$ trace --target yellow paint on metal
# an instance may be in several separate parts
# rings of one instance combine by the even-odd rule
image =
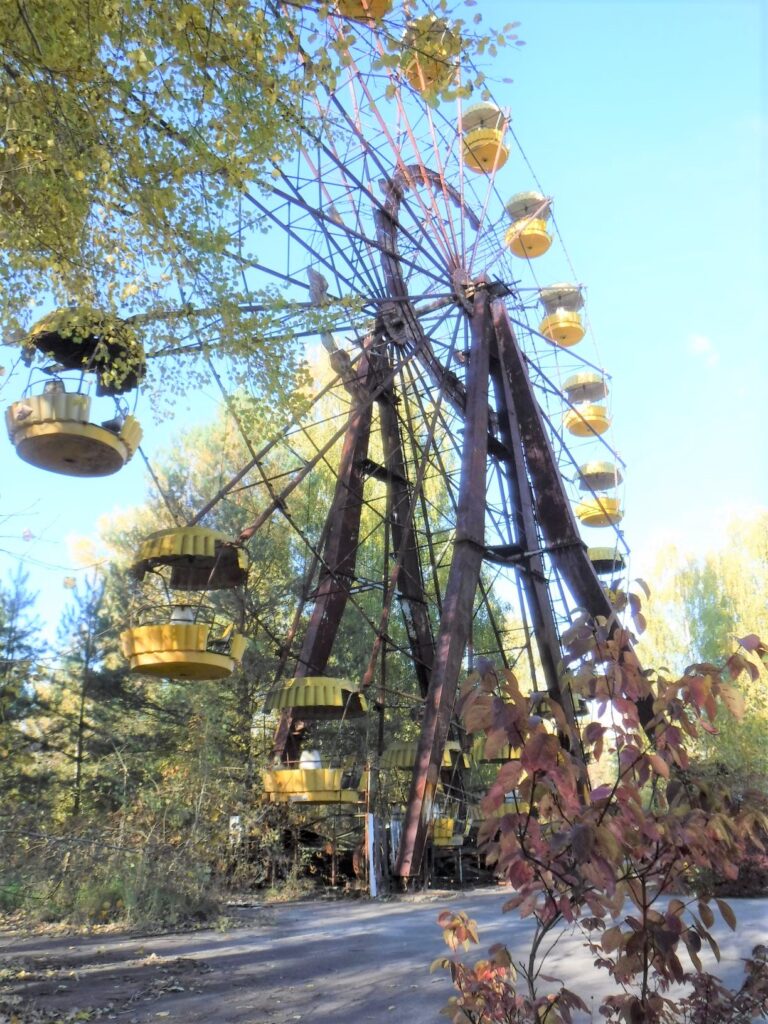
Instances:
[[[232,633],[229,643],[229,658],[237,664],[241,662],[248,644],[247,638],[243,634]]]
[[[140,444],[143,434],[142,429],[137,419],[130,414],[125,417],[122,425],[119,436],[129,453],[127,458],[130,459],[136,452]]]
[[[571,403],[593,403],[608,396],[608,387],[604,377],[598,373],[588,371],[574,374],[563,383],[563,390]]]
[[[605,527],[614,525],[621,521],[623,514],[620,507],[619,499],[602,494],[597,494],[585,499],[578,503],[575,509],[576,516],[585,526],[596,527]]]
[[[579,313],[571,311],[561,310],[544,317],[539,326],[539,332],[559,345],[565,347],[570,347],[580,342],[584,337],[585,329]]]
[[[615,463],[608,461],[593,461],[579,466],[580,488],[598,491],[614,489],[622,483],[623,479],[620,469]]]
[[[597,574],[607,574],[622,571],[625,567],[625,561],[623,555],[613,547],[590,547],[588,550],[588,556]]]
[[[434,94],[447,87],[455,77],[457,72],[457,56],[461,46],[461,40],[450,28],[446,20],[430,14],[408,25],[403,40],[403,73],[414,89],[425,95]]]
[[[586,437],[603,434],[610,426],[610,418],[606,407],[595,404],[582,404],[570,409],[565,413],[563,422],[565,429],[575,436]]]
[[[516,760],[520,758],[521,751],[516,748],[512,748],[510,744],[505,744],[500,750],[491,757],[486,757],[485,752],[487,737],[481,734],[475,737],[473,741],[472,754],[473,759],[479,762],[488,763],[505,763],[510,760]]]
[[[418,741],[393,741],[382,754],[380,767],[389,769],[394,768],[406,770],[412,769],[415,763]],[[452,767],[460,757],[464,767],[469,767],[470,762],[469,757],[461,752],[461,747],[459,741],[448,741],[443,752],[442,767]]]
[[[283,681],[279,688],[270,693],[264,703],[264,712],[294,708],[301,709],[301,718],[312,719],[336,719],[360,717],[367,713],[368,707],[366,699],[353,682],[343,679],[323,677],[300,677]]]
[[[29,464],[54,472],[73,476],[96,477],[109,475],[117,471],[132,457],[141,439],[141,427],[133,416],[126,417],[119,432],[88,422],[90,411],[90,398],[77,393],[60,392],[31,396],[14,403],[6,410],[6,424],[10,438],[19,456]]]
[[[392,7],[392,0],[338,0],[337,5],[338,11],[342,16],[358,20],[378,20],[384,17]]]
[[[465,133],[463,140],[463,157],[465,166],[470,170],[480,173],[490,173],[499,169],[506,163],[510,151],[503,141],[504,135],[503,131],[496,129],[479,129]]]
[[[432,832],[432,842],[435,847],[458,847],[463,845],[464,837],[460,834],[454,834],[455,822],[455,818],[438,818],[433,821]]]
[[[233,634],[226,652],[209,649],[210,637],[210,628],[208,624],[188,623],[165,623],[139,626],[124,631],[119,637],[123,655],[128,660],[131,671],[165,678],[198,680],[223,678],[231,674],[243,656],[248,640],[240,634]]]
[[[157,531],[144,539],[139,548],[131,570],[139,580],[149,571],[161,566],[171,566],[170,588],[175,589],[198,590],[211,590],[238,586],[245,581],[248,567],[248,555],[242,548],[234,546],[226,535],[210,529],[194,526]]]
[[[359,787],[342,787],[345,771],[340,768],[299,768],[270,769],[263,773],[263,784],[265,797],[272,802],[295,803],[359,803],[364,801],[364,797]]]
[[[546,229],[546,222],[543,218],[527,217],[514,221],[505,234],[505,243],[512,253],[518,257],[532,259],[544,254],[551,246],[551,237]]]

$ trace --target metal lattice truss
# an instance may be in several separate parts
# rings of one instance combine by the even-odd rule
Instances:
[[[614,453],[598,435],[565,441],[561,418],[569,406],[561,382],[586,362],[538,333],[538,282],[530,261],[514,257],[504,241],[509,225],[501,182],[512,192],[526,185],[528,172],[516,153],[503,171],[475,173],[464,163],[461,103],[431,108],[390,69],[370,70],[377,43],[362,31],[345,79],[330,96],[307,99],[307,132],[294,165],[276,168],[273,187],[243,197],[249,229],[266,231],[264,248],[273,258],[242,259],[242,269],[255,288],[276,281],[286,296],[284,327],[323,344],[333,371],[306,414],[265,445],[251,448],[251,462],[198,514],[198,520],[227,492],[249,480],[262,512],[240,537],[245,543],[278,517],[287,517],[306,549],[301,590],[292,621],[281,637],[277,678],[324,675],[332,664],[367,692],[380,712],[409,703],[418,709],[419,737],[396,873],[410,878],[420,866],[432,804],[440,781],[461,793],[462,783],[442,765],[447,741],[461,736],[453,717],[457,688],[466,670],[481,656],[503,666],[526,665],[534,686],[554,694],[572,719],[573,702],[561,689],[559,636],[577,609],[608,617],[612,609],[591,565],[571,507],[583,453]],[[300,714],[284,710],[276,738],[277,753],[294,760],[301,742]],[[350,631],[366,638],[365,657],[352,664],[339,639]],[[333,493],[312,496],[313,479],[328,465],[336,474]],[[300,511],[317,500],[327,502],[327,514],[305,522]]]

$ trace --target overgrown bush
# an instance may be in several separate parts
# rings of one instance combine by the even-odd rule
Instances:
[[[219,913],[218,884],[214,876],[208,850],[188,842],[161,842],[143,834],[106,830],[99,833],[75,825],[44,834],[22,828],[0,836],[0,856],[4,865],[0,879],[0,909],[7,913],[21,913],[28,922],[67,922],[79,925],[99,925],[117,921],[136,926],[175,926],[204,921]]]
[[[442,958],[459,992],[445,1010],[455,1024],[566,1024],[588,1009],[579,994],[563,988],[541,991],[547,939],[561,923],[580,928],[597,967],[606,971],[619,990],[604,999],[599,1012],[609,1021],[630,1024],[744,1024],[768,1012],[768,972],[763,951],[755,951],[744,987],[732,992],[704,971],[699,953],[706,944],[719,960],[719,949],[712,932],[716,910],[731,929],[737,928],[733,910],[717,895],[686,896],[691,878],[711,871],[712,878],[737,883],[740,864],[750,851],[764,856],[768,817],[764,803],[719,781],[706,785],[692,773],[689,750],[701,732],[716,732],[716,718],[723,704],[738,717],[743,707],[735,682],[742,672],[758,673],[758,659],[768,660],[768,649],[754,635],[741,640],[745,653],[732,655],[725,666],[692,664],[679,680],[643,671],[633,651],[630,634],[614,622],[578,622],[565,638],[574,670],[563,677],[559,694],[550,693],[551,725],[535,714],[512,673],[474,675],[464,687],[462,712],[467,730],[486,732],[486,749],[509,744],[521,754],[502,766],[482,805],[487,816],[479,831],[488,861],[516,890],[502,908],[536,921],[529,959],[515,965],[504,946],[493,946],[487,959],[469,965],[456,958]],[[439,919],[446,940],[453,949],[478,941],[473,921],[446,913]],[[580,697],[598,701],[599,717],[581,729],[573,707]],[[600,774],[601,784],[592,785],[587,766]],[[637,620],[642,621],[637,598],[629,605]],[[692,964],[693,974],[683,967],[683,957]]]
[[[736,813],[743,808],[759,810],[768,815],[768,779],[745,771],[738,773],[720,763],[696,765],[688,773],[678,773],[675,785],[687,787],[689,798],[705,804],[711,803],[713,790],[717,793],[716,800],[724,806],[728,813]],[[736,877],[731,878],[717,873],[710,865],[694,869],[689,880],[691,890],[699,895],[745,898],[755,898],[768,895],[768,831],[757,826],[746,837],[738,864]]]
[[[750,845],[745,851],[739,864],[737,877],[733,879],[718,877],[709,869],[703,869],[694,875],[691,883],[693,891],[700,895],[734,898],[758,898],[768,896],[768,856],[764,847],[760,849]]]

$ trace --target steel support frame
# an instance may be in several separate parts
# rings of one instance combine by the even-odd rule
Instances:
[[[489,370],[492,330],[489,292],[481,281],[476,290],[471,318],[471,348],[467,373],[465,430],[457,508],[456,534],[435,650],[435,658],[424,713],[395,871],[400,878],[407,879],[417,876],[422,864],[445,745],[450,731],[459,675],[465,652],[484,552],[485,502],[489,421],[488,410]]]
[[[423,698],[428,692],[434,656],[434,639],[426,599],[414,517],[415,501],[407,477],[407,472],[394,390],[391,386],[383,390],[379,402],[382,442],[390,495],[392,551],[398,566],[396,586],[420,692]]]
[[[413,500],[406,474],[406,464],[396,410],[396,396],[392,385],[384,386],[389,368],[384,355],[384,340],[378,336],[361,360],[357,383],[348,389],[353,403],[344,437],[336,484],[324,531],[326,537],[313,608],[294,672],[294,678],[323,674],[330,656],[355,578],[373,412],[370,394],[375,392],[378,405],[387,482],[390,493],[392,552],[398,567],[395,581],[414,665],[422,696],[427,693],[434,652],[434,643],[418,552]],[[294,761],[298,756],[304,726],[292,709],[286,709],[281,715],[273,746],[274,753],[285,761]]]
[[[500,460],[508,487],[512,506],[510,511],[520,552],[518,568],[547,689],[550,695],[564,707],[567,717],[573,718],[571,701],[560,692],[561,654],[557,627],[546,580],[544,560],[539,550],[539,537],[534,509],[535,501],[527,471],[518,409],[514,403],[509,378],[501,362],[495,329],[493,339],[494,343],[491,361],[491,377],[494,388],[500,435],[507,452]]]
[[[334,493],[327,519],[327,530],[314,605],[294,671],[295,679],[322,674],[327,664],[348,599],[355,574],[364,492],[365,476],[363,470],[369,447],[373,407],[365,392],[369,389],[373,372],[370,361],[363,355],[359,371],[359,379],[366,382],[366,389],[349,389],[352,405],[344,438]],[[282,711],[273,746],[274,754],[289,762],[297,759],[304,725],[294,713],[294,708]]]
[[[575,516],[565,494],[557,461],[545,426],[544,419],[535,397],[522,352],[516,338],[504,302],[497,300],[492,303],[492,316],[500,363],[517,421],[538,524],[552,563],[569,590],[577,605],[586,610],[591,617],[604,617],[607,623],[615,619],[612,606],[588,556],[587,547],[580,535]],[[637,703],[640,722],[648,730],[653,715],[652,700],[642,697]]]
[[[536,642],[548,692],[560,705],[571,730],[576,729],[572,695],[561,687],[562,653],[555,615],[547,583],[545,562],[540,548],[537,501],[527,473],[525,448],[522,437],[523,427],[520,421],[520,407],[513,394],[510,377],[501,358],[499,335],[496,323],[494,329],[494,348],[490,362],[490,376],[494,382],[500,431],[507,453],[501,460],[512,501],[512,516],[515,528],[515,535],[520,551],[517,569]],[[536,400],[530,389],[530,379],[526,376],[520,387],[525,386],[536,407]],[[560,485],[560,502],[567,507],[567,501]],[[564,743],[570,747],[569,739],[561,737]]]

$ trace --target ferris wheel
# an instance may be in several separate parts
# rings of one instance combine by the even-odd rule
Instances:
[[[510,115],[491,101],[430,104],[454,74],[451,25],[434,18],[425,25],[404,27],[405,55],[400,68],[381,67],[381,34],[361,26],[345,80],[326,99],[314,99],[318,130],[291,168],[281,167],[263,216],[284,221],[292,249],[284,278],[305,288],[318,307],[346,299],[351,316],[322,338],[350,400],[335,494],[327,517],[307,620],[288,683],[278,686],[272,705],[284,708],[276,748],[293,763],[307,708],[302,681],[324,675],[339,627],[365,589],[378,584],[380,615],[359,608],[360,626],[371,631],[371,656],[358,672],[361,688],[380,705],[387,703],[387,659],[410,658],[421,704],[418,741],[382,751],[383,764],[412,772],[395,872],[405,878],[418,871],[439,790],[460,792],[461,757],[449,752],[461,738],[452,721],[460,675],[482,656],[507,666],[525,662],[537,691],[548,691],[573,717],[580,709],[563,689],[559,638],[578,608],[608,616],[611,608],[596,574],[620,569],[625,551],[619,532],[622,466],[605,436],[610,423],[607,376],[575,349],[585,334],[582,287],[538,276],[557,233],[550,200],[532,180],[512,131]],[[386,534],[380,583],[362,571],[371,537],[360,530],[365,512]],[[610,536],[589,555],[577,523]],[[514,605],[514,627],[498,602]],[[399,639],[392,623],[398,616],[404,625]]]
[[[244,220],[264,236],[256,257],[241,259],[241,272],[255,292],[274,283],[284,296],[282,329],[304,337],[329,363],[314,400],[282,430],[252,450],[252,459],[190,521],[148,539],[137,556],[135,573],[164,572],[171,593],[240,586],[246,570],[242,549],[276,518],[287,518],[306,551],[300,597],[280,645],[266,708],[280,715],[274,748],[282,763],[265,774],[265,792],[273,801],[356,805],[371,782],[342,764],[324,765],[310,748],[313,722],[378,716],[366,765],[408,780],[394,872],[405,880],[418,874],[427,842],[454,842],[455,832],[433,824],[441,806],[460,806],[459,821],[474,797],[466,774],[472,747],[455,718],[458,684],[475,665],[491,663],[525,673],[535,694],[559,701],[570,723],[581,709],[564,685],[560,637],[579,614],[610,616],[611,607],[600,577],[620,571],[628,550],[620,532],[623,467],[610,442],[609,381],[587,339],[583,293],[561,245],[551,199],[535,179],[514,134],[512,114],[489,98],[445,98],[460,81],[461,32],[445,18],[396,15],[385,0],[343,0],[323,24],[330,40],[344,39],[347,57],[340,79],[328,94],[307,96],[305,130],[293,160],[276,165],[270,185],[244,192]],[[199,621],[190,600],[172,598],[170,623],[143,623],[127,631],[122,645],[134,671],[180,679],[223,677],[241,660],[246,644],[232,623],[217,633]],[[36,404],[25,396],[8,411],[8,430],[20,456],[47,469],[87,474],[95,437],[108,449],[98,472],[116,472],[138,444],[116,456],[115,427],[81,423],[71,463],[58,459],[70,412],[50,389]],[[250,474],[263,507],[237,538],[223,538],[203,526],[207,514]],[[318,530],[302,526],[300,511],[312,500],[314,478],[330,464],[336,481]],[[353,657],[341,642],[352,631],[357,639]],[[397,40],[403,56],[390,61],[389,39]],[[397,734],[403,715],[410,723],[405,737]]]

